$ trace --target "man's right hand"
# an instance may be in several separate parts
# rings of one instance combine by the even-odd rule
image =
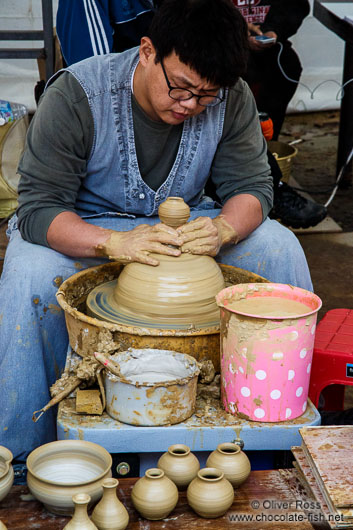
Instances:
[[[181,246],[183,242],[176,230],[166,225],[160,223],[152,226],[144,224],[138,226],[132,230],[124,232],[119,232],[111,230],[106,241],[96,246],[96,254],[100,256],[104,256],[125,264],[132,262],[137,262],[149,265],[156,266],[159,264],[158,260],[150,256],[150,253],[174,256],[179,256],[181,252],[180,248],[175,248],[168,245],[173,245],[177,247]]]

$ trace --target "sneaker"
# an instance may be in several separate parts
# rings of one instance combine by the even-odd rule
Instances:
[[[315,226],[325,218],[327,214],[327,210],[325,206],[305,198],[299,194],[287,184],[281,181],[274,193],[274,204],[269,216],[272,219],[278,220],[285,225],[294,228],[307,228],[313,226]]]

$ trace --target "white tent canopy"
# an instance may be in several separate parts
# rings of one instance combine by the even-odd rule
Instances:
[[[340,103],[338,98],[342,76],[344,45],[343,41],[327,29],[310,14],[305,20],[298,33],[291,40],[301,59],[304,68],[301,82],[304,84],[299,86],[290,104],[288,112],[296,112],[326,110],[339,108]],[[2,59],[0,63],[0,98],[25,104],[31,111],[35,111],[34,88],[38,79],[38,72],[36,60]],[[30,29],[37,30],[42,28],[41,15],[41,0],[13,0],[7,2],[3,0],[0,3],[0,29]],[[27,43],[27,42],[18,43],[2,41],[0,47],[30,46],[37,47],[41,46],[40,41]],[[54,16],[54,22],[58,2],[54,0],[53,4]]]

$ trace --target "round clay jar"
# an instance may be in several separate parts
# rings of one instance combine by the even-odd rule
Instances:
[[[152,468],[145,471],[145,476],[138,480],[132,488],[131,497],[134,506],[139,513],[145,518],[151,520],[158,520],[166,518],[175,507],[178,500],[178,490],[176,486],[165,474],[163,470],[156,468]]]
[[[224,476],[223,472],[215,468],[206,467],[199,471],[196,478],[189,484],[187,491],[187,501],[191,508],[200,516],[206,518],[216,518],[225,514],[232,504],[234,499],[234,491],[233,487],[230,483]]]
[[[179,197],[169,197],[159,206],[158,213],[161,222],[173,228],[176,228],[187,222],[190,216],[190,209],[188,205],[184,202],[183,198]]]
[[[0,446],[0,501],[6,497],[10,490],[14,481],[14,473],[12,465],[12,461],[13,457],[12,452],[4,446]]]
[[[228,442],[230,443],[225,443],[219,444],[216,450],[211,453],[206,462],[206,466],[216,468],[220,470],[224,473],[225,478],[229,480],[234,487],[240,486],[249,476],[251,469],[250,461],[244,452],[240,448],[239,446],[234,443]]]
[[[163,470],[166,476],[170,478],[176,485],[180,489],[185,489],[196,476],[200,468],[199,462],[195,455],[191,452],[189,447],[183,444],[174,444],[167,449],[169,450],[161,456],[158,461],[157,467]]]

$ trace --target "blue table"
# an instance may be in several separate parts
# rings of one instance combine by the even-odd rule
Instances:
[[[140,475],[143,475],[146,469],[156,466],[158,458],[171,445],[177,443],[187,444],[198,457],[202,468],[210,452],[214,450],[220,442],[234,442],[237,438],[244,441],[244,449],[248,455],[253,454],[250,460],[259,461],[253,468],[272,468],[271,463],[273,452],[281,450],[289,450],[292,446],[301,444],[299,428],[306,426],[319,425],[321,420],[320,414],[309,399],[305,414],[293,420],[277,423],[265,423],[248,421],[231,415],[225,412],[218,401],[214,402],[215,406],[197,406],[195,414],[185,421],[176,425],[157,427],[145,427],[128,425],[115,420],[105,413],[101,416],[80,415],[75,412],[75,399],[69,398],[60,403],[57,421],[58,439],[79,439],[94,442],[102,446],[112,454],[135,453],[139,455]]]

